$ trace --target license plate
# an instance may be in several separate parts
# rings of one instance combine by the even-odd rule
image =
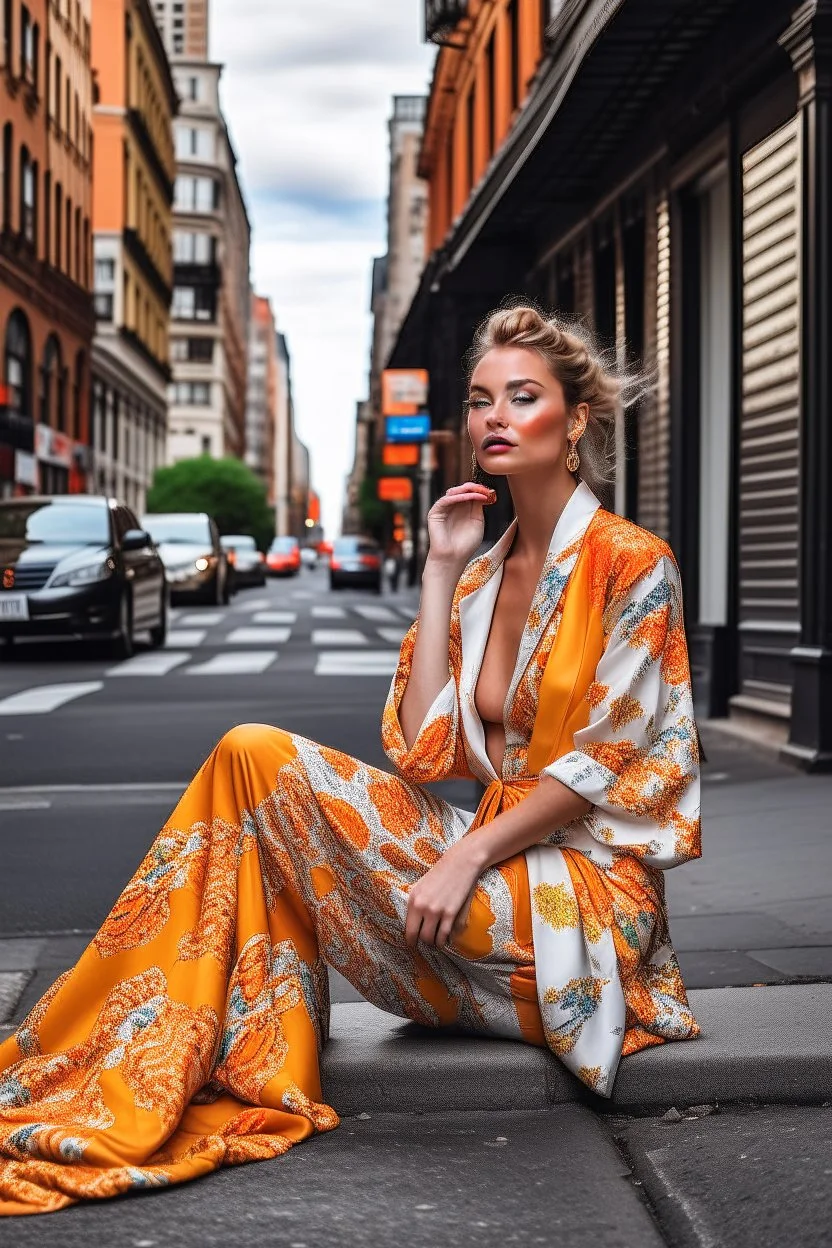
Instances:
[[[26,594],[16,594],[6,593],[0,595],[0,620],[29,620],[28,600]]]

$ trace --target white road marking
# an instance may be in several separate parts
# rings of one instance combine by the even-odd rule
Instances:
[[[227,644],[283,644],[289,640],[292,630],[288,627],[242,627],[234,630],[223,639]]]
[[[358,630],[342,629],[312,629],[312,644],[321,646],[330,645],[358,645],[362,646],[367,644],[367,639],[363,633]]]
[[[115,783],[65,784],[30,786],[12,786],[0,788],[0,798],[44,794],[54,795],[95,793],[99,794],[122,793],[182,792],[188,786],[188,780],[173,782],[137,782]]]
[[[379,628],[375,630],[381,638],[385,641],[395,645],[400,645],[407,631],[403,626],[392,628]]]
[[[294,624],[297,620],[297,613],[284,611],[262,611],[256,613],[253,618],[253,624],[276,624],[289,625]]]
[[[91,681],[41,686],[25,690],[0,700],[0,716],[22,714],[40,714],[50,712],[75,699],[101,690],[104,686],[103,681]]]
[[[267,609],[274,601],[270,598],[259,597],[259,598],[251,599],[243,603],[236,605],[235,610],[238,612],[249,612]]]
[[[291,595],[293,599],[300,600],[306,600],[310,599],[314,596],[310,591],[294,590]]]
[[[231,675],[256,674],[264,672],[279,655],[275,650],[263,651],[233,652],[215,656],[205,663],[188,668],[186,675]]]
[[[207,629],[179,629],[169,632],[166,642],[166,649],[185,649],[198,647],[202,644],[207,634]]]
[[[165,675],[176,667],[190,660],[192,655],[188,652],[158,651],[138,655],[107,670],[105,674],[110,677],[135,676],[161,676]]]
[[[372,621],[379,621],[386,622],[393,621],[397,618],[395,614],[389,607],[378,605],[357,605],[352,608],[357,614],[366,619]]]
[[[203,626],[212,626],[221,622],[224,617],[224,612],[220,611],[214,612],[204,612],[189,614],[178,620],[179,626],[183,628],[199,628]]]
[[[51,801],[45,799],[27,798],[23,797],[17,798],[6,798],[0,792],[0,812],[5,811],[37,810],[50,809],[52,805]]]
[[[342,619],[346,618],[346,612],[344,608],[335,606],[316,606],[311,608],[311,613],[313,618],[326,619]]]
[[[417,608],[405,607],[398,607],[397,610],[402,617],[410,623],[416,618],[417,612]]]
[[[381,651],[325,651],[318,655],[314,675],[331,676],[341,675],[350,676],[390,676],[396,671],[398,660],[398,652],[387,650]]]

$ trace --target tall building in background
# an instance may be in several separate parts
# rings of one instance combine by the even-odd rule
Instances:
[[[41,0],[4,0],[0,16],[0,353],[0,496],[42,490],[52,492],[84,491],[87,487],[89,427],[89,364],[93,330],[91,290],[92,74],[90,60],[90,0],[59,5]]]
[[[359,499],[361,483],[372,469],[383,440],[383,419],[381,409],[381,374],[385,367],[403,319],[409,308],[425,264],[428,184],[417,174],[427,100],[422,96],[394,96],[393,113],[389,123],[390,165],[387,218],[387,253],[373,261],[371,295],[373,323],[369,384],[369,402],[358,405],[354,464],[348,480],[343,522],[344,531],[357,531],[361,526]]]
[[[173,58],[183,56],[191,59],[204,61],[208,60],[208,20],[209,0],[153,0],[154,14],[169,56]]]
[[[264,483],[270,505],[275,505],[276,427],[278,392],[278,360],[275,323],[270,300],[253,294],[249,338],[247,399],[246,408],[246,463]]]
[[[138,512],[144,509],[146,492],[156,468],[165,462],[167,427],[168,338],[172,284],[172,204],[175,170],[172,129],[177,100],[168,61],[148,0],[93,0],[93,59],[97,73],[98,97],[94,112],[95,141],[94,228],[96,332],[93,361],[93,444],[95,489],[122,497]]]
[[[180,100],[180,111],[174,127],[177,173],[175,186],[173,247],[174,277],[170,355],[173,377],[170,392],[168,458],[170,462],[200,454],[244,456],[248,337],[251,296],[249,269],[250,228],[236,169],[236,158],[219,105],[220,64],[179,59],[172,69]]]

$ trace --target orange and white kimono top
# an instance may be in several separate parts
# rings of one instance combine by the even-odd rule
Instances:
[[[469,564],[458,585],[451,619],[450,678],[430,709],[410,751],[406,749],[396,713],[406,686],[419,621],[406,636],[385,712],[383,734],[386,753],[408,778],[421,783],[470,776],[488,786],[475,820],[482,823],[518,800],[545,774],[552,775],[593,804],[588,815],[552,832],[527,852],[537,990],[547,1045],[580,1079],[602,1095],[610,1095],[620,1056],[649,1045],[698,1035],[668,931],[661,872],[700,855],[698,738],[694,720],[678,568],[666,542],[603,508],[589,488],[580,483],[564,510],[553,534],[522,639],[504,710],[506,746],[501,776],[497,776],[488,757],[474,693],[515,522],[490,551]]]

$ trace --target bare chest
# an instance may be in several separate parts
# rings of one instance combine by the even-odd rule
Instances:
[[[520,646],[537,584],[537,577],[507,560],[504,565],[502,579],[496,602],[475,692],[475,704],[478,716],[483,723],[502,724],[505,702],[516,665]]]

